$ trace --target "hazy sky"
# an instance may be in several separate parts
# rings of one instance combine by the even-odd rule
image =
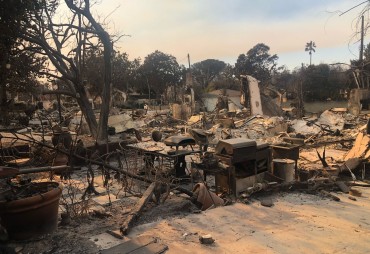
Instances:
[[[350,59],[358,58],[359,38],[353,39],[358,14],[365,5],[358,7],[344,15],[338,14],[364,1],[360,0],[233,0],[101,0],[100,4],[94,7],[94,13],[103,17],[111,13],[107,19],[110,23],[111,32],[114,31],[131,36],[121,38],[120,42],[116,44],[121,52],[128,52],[130,59],[139,57],[143,58],[156,50],[175,56],[179,63],[187,65],[187,56],[189,52],[191,64],[207,59],[216,59],[224,61],[233,65],[241,53],[245,53],[258,43],[264,43],[270,47],[270,53],[279,55],[278,65],[285,65],[290,69],[309,63],[309,53],[304,51],[305,44],[311,40],[315,42],[317,47],[312,59],[314,64],[344,62],[349,63]],[[369,43],[365,37],[365,44]]]

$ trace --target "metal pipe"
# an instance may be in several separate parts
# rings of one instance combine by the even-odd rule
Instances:
[[[26,168],[18,169],[18,171],[17,175],[22,174],[36,173],[43,172],[53,171],[69,169],[74,170],[79,169],[81,168],[79,167],[74,167],[71,169],[71,167],[66,165],[61,165],[63,166],[50,166],[34,168]]]
[[[32,168],[20,168],[22,169],[15,168],[1,167],[0,170],[0,179],[3,178],[8,178],[17,176],[17,175],[34,173],[47,172],[51,172],[59,170],[67,170],[65,169],[75,170],[80,169],[80,167],[76,167],[70,168],[72,167],[65,165],[61,165],[63,166],[51,166]]]

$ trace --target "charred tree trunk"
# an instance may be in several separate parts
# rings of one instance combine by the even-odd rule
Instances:
[[[107,130],[108,128],[108,120],[111,97],[112,70],[111,62],[112,50],[112,45],[110,40],[110,36],[104,31],[102,31],[99,36],[102,41],[104,45],[104,68],[105,66],[104,75],[104,84],[102,96],[102,103],[99,121],[97,140],[98,143],[106,142],[108,138]],[[102,29],[99,23],[98,26]]]
[[[8,125],[9,123],[9,119],[7,106],[6,83],[4,82],[2,82],[1,87],[1,111],[0,109],[1,115],[1,121],[4,126]]]
[[[111,89],[112,69],[111,65],[112,49],[112,43],[109,35],[104,29],[94,18],[91,14],[90,9],[90,0],[84,0],[85,6],[82,8],[77,7],[73,0],[65,0],[65,2],[69,8],[73,10],[77,13],[82,15],[90,22],[96,33],[96,34],[104,46],[104,84],[102,96],[102,105],[99,119],[99,123],[97,131],[96,141],[99,143],[103,143],[107,141],[108,137],[107,131],[108,123],[108,119],[111,96]]]
[[[85,90],[83,86],[81,85],[76,85],[76,88],[78,95],[76,98],[82,112],[89,127],[92,136],[96,138],[98,133],[98,124],[93,110],[91,106]]]
[[[0,47],[3,51],[4,49],[3,56],[4,56],[0,63],[0,98],[0,109],[1,117],[0,115],[1,123],[5,126],[9,124],[8,110],[7,103],[7,86],[6,88],[7,82],[7,76],[9,71],[10,71],[7,66],[7,62],[9,57],[10,47],[10,46],[6,44],[4,48]]]

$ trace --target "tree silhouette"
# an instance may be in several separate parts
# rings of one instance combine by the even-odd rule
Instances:
[[[308,51],[310,56],[310,66],[312,63],[312,52],[315,52],[316,45],[315,42],[311,41],[307,43],[306,42],[305,51]]]
[[[204,88],[208,86],[211,82],[215,80],[217,76],[221,73],[226,66],[226,63],[222,61],[214,59],[209,59],[199,62],[195,63],[192,67],[193,71],[192,71],[195,78]]]
[[[277,69],[276,69],[278,57],[276,54],[272,55],[270,53],[270,47],[263,43],[258,43],[245,54],[240,54],[235,65],[237,75],[250,75],[259,80],[261,85],[266,85],[271,78],[271,75],[275,73]]]

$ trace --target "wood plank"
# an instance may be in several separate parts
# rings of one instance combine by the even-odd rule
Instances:
[[[361,145],[361,140],[362,142],[363,136],[364,136],[362,132],[360,132],[357,136],[354,144],[352,148],[346,156],[344,160],[346,161],[347,160],[351,158],[354,158]]]
[[[101,254],[121,254],[132,253],[132,252],[148,245],[157,242],[155,238],[151,236],[139,236],[128,241],[115,246],[111,248],[107,249],[101,251]]]
[[[107,230],[106,233],[107,233],[118,239],[122,239],[124,238],[121,234],[120,230],[118,229],[116,230]]]
[[[160,243],[152,243],[148,245],[138,249],[132,252],[129,253],[132,254],[158,254],[162,253],[167,250],[168,250],[168,246],[164,244]]]
[[[121,234],[126,235],[130,229],[130,228],[136,219],[140,214],[146,204],[150,199],[152,195],[155,188],[156,184],[154,181],[147,189],[144,193],[140,200],[138,201],[131,211],[129,215],[128,215],[120,228]]]
[[[350,189],[343,181],[336,181],[335,184],[340,188],[343,193],[349,193]]]
[[[367,150],[369,145],[370,140],[368,136],[366,135],[364,135],[361,141],[361,142],[360,146],[358,150],[355,154],[356,155],[354,156],[359,158],[363,156]]]

